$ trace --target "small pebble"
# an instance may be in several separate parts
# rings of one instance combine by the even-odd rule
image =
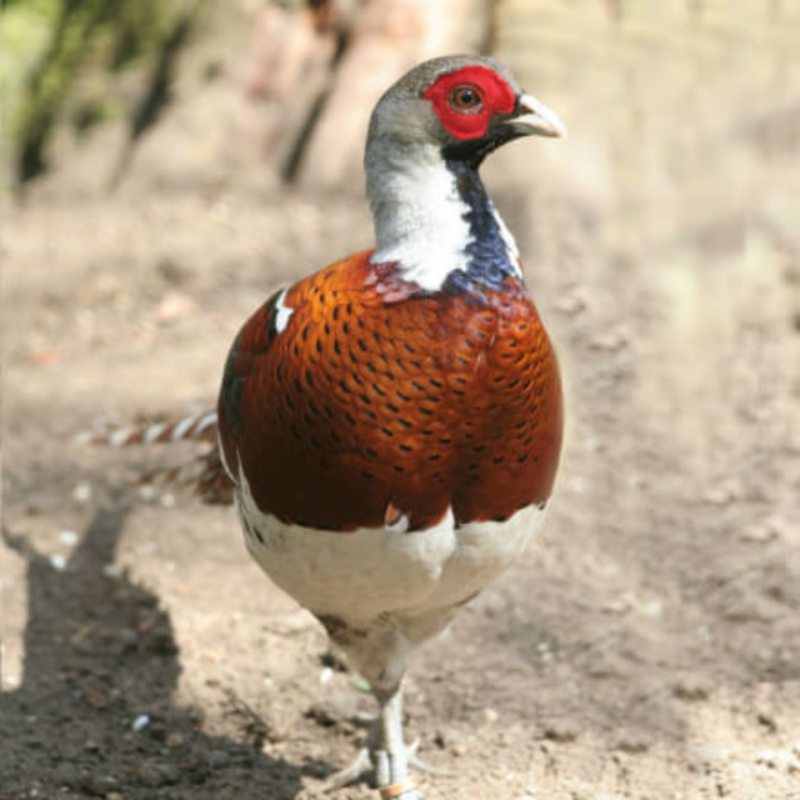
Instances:
[[[652,618],[657,618],[662,616],[663,612],[663,603],[658,600],[652,600],[642,604],[641,611],[643,615]]]
[[[628,486],[632,489],[641,489],[647,487],[648,483],[647,479],[643,476],[637,473],[633,473],[627,476],[627,482]]]
[[[102,797],[106,795],[107,791],[115,786],[117,782],[112,776],[104,775],[89,774],[83,776],[80,787],[87,795],[98,797]]]
[[[165,294],[156,310],[156,321],[161,324],[168,324],[192,314],[195,309],[195,304],[189,296],[183,293],[175,291],[170,291]]]
[[[740,535],[740,539],[744,541],[758,543],[767,543],[783,537],[784,527],[782,520],[772,517],[771,518],[760,521],[744,529]]]
[[[160,499],[161,505],[165,508],[173,508],[176,503],[175,495],[169,493],[163,495]]]
[[[553,653],[549,650],[544,650],[539,652],[539,661],[543,664],[548,664],[552,662],[554,658]]]
[[[79,538],[77,532],[70,530],[64,530],[57,535],[61,543],[69,546],[73,546],[77,543]]]
[[[625,753],[632,754],[639,754],[647,752],[650,748],[652,743],[647,734],[643,732],[633,731],[628,731],[621,734],[615,745],[615,748]]]
[[[170,748],[177,748],[183,745],[185,740],[183,735],[178,732],[171,732],[167,737],[166,741],[166,745]]]
[[[736,493],[729,487],[721,486],[707,490],[703,495],[703,500],[709,504],[718,507],[726,506],[736,499]]]
[[[762,544],[772,542],[776,537],[775,532],[763,523],[758,523],[755,525],[742,531],[739,538],[742,541]]]
[[[50,564],[53,568],[59,571],[63,571],[66,567],[66,558],[61,554],[54,554],[49,557]]]
[[[157,495],[155,488],[150,484],[144,484],[139,487],[138,494],[140,499],[144,502],[153,502]]]
[[[687,676],[675,683],[672,688],[672,692],[675,697],[682,700],[690,702],[695,702],[705,700],[711,695],[712,685],[708,679],[700,676]]]
[[[587,490],[587,483],[582,477],[576,476],[569,481],[570,488],[574,491],[579,494],[584,494]]]
[[[778,726],[771,714],[761,712],[756,715],[757,722],[765,728],[771,733],[777,732]]]
[[[79,503],[86,503],[91,499],[92,493],[91,484],[85,481],[76,485],[72,495],[74,500]]]
[[[547,725],[543,731],[543,735],[546,739],[557,742],[566,743],[574,741],[578,738],[579,733],[579,729],[575,723],[564,720],[559,721],[554,721]]]
[[[113,579],[118,578],[123,574],[124,570],[124,566],[117,564],[107,564],[102,567],[102,571],[103,575],[109,578]]]
[[[319,681],[321,685],[325,685],[333,678],[334,674],[333,669],[329,667],[325,667],[320,671]]]
[[[482,714],[484,721],[490,724],[493,724],[497,722],[499,718],[499,715],[497,711],[491,708],[487,708],[483,710]]]
[[[585,299],[577,295],[573,294],[571,295],[567,295],[561,298],[556,302],[555,307],[557,310],[568,315],[575,315],[582,311],[586,308],[586,303]]]
[[[135,732],[141,731],[150,724],[150,717],[146,714],[141,714],[135,718],[132,724],[132,730]]]
[[[787,754],[776,751],[769,751],[763,751],[756,757],[756,763],[774,769],[779,769],[784,766],[787,760]]]
[[[626,346],[627,342],[625,335],[619,332],[609,332],[597,336],[590,341],[590,348],[596,350],[601,350],[610,352],[619,350]]]

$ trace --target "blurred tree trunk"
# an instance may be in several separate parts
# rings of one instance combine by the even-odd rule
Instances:
[[[23,184],[47,169],[47,149],[56,124],[75,95],[81,77],[90,68],[107,75],[117,72],[132,62],[158,54],[169,37],[175,0],[61,0],[49,43],[27,83],[23,100],[15,123],[16,161],[17,180]]]

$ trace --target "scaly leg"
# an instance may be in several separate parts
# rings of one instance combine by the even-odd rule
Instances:
[[[421,795],[415,787],[408,770],[408,755],[403,734],[401,692],[400,688],[387,699],[381,702],[379,721],[382,747],[374,753],[377,785],[383,798],[403,798],[403,800],[420,800]]]
[[[372,775],[382,798],[398,800],[423,800],[409,773],[409,759],[413,761],[415,748],[407,748],[404,741],[402,719],[401,692],[399,688],[387,697],[378,697],[381,712],[368,733],[366,746],[360,750],[355,759],[349,766],[334,775],[325,785],[325,791],[333,791],[366,776]]]

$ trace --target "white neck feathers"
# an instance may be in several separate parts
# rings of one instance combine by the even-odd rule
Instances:
[[[373,263],[397,262],[405,279],[416,283],[423,289],[433,291],[440,289],[450,272],[456,269],[466,269],[468,256],[466,250],[472,236],[466,218],[469,208],[458,194],[454,176],[447,167],[437,148],[416,146],[406,149],[379,147],[377,153],[372,149],[367,158],[367,191],[374,218],[376,243]]]
[[[404,146],[396,141],[372,142],[366,155],[367,193],[374,218],[376,246],[371,263],[397,263],[404,279],[416,283],[426,291],[440,290],[448,276],[455,270],[467,270],[470,258],[467,249],[474,239],[467,216],[471,209],[458,192],[455,175],[447,166],[438,147],[417,144]],[[491,206],[507,250],[509,261],[515,265],[519,262],[516,244],[495,209]]]

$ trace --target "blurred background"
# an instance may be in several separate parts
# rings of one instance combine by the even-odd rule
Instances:
[[[568,440],[547,530],[528,558],[466,609],[449,634],[420,654],[410,676],[407,710],[426,759],[454,773],[430,783],[427,798],[634,798],[800,798],[800,7],[795,0],[86,0],[6,0],[0,16],[0,74],[3,90],[2,180],[4,536],[2,566],[4,718],[15,734],[0,752],[0,797],[260,797],[281,800],[318,797],[319,779],[348,760],[360,735],[356,713],[370,705],[325,653],[324,637],[312,619],[266,582],[248,561],[231,514],[179,494],[137,490],[134,474],[184,455],[87,449],[71,443],[75,433],[95,425],[172,417],[213,404],[225,354],[240,324],[276,287],[372,243],[360,164],[368,115],[378,96],[407,69],[427,57],[456,52],[488,53],[507,63],[527,90],[556,110],[571,130],[567,142],[524,140],[489,160],[483,178],[524,253],[527,279],[559,350],[567,390]],[[371,798],[368,788],[353,787],[342,798]]]

